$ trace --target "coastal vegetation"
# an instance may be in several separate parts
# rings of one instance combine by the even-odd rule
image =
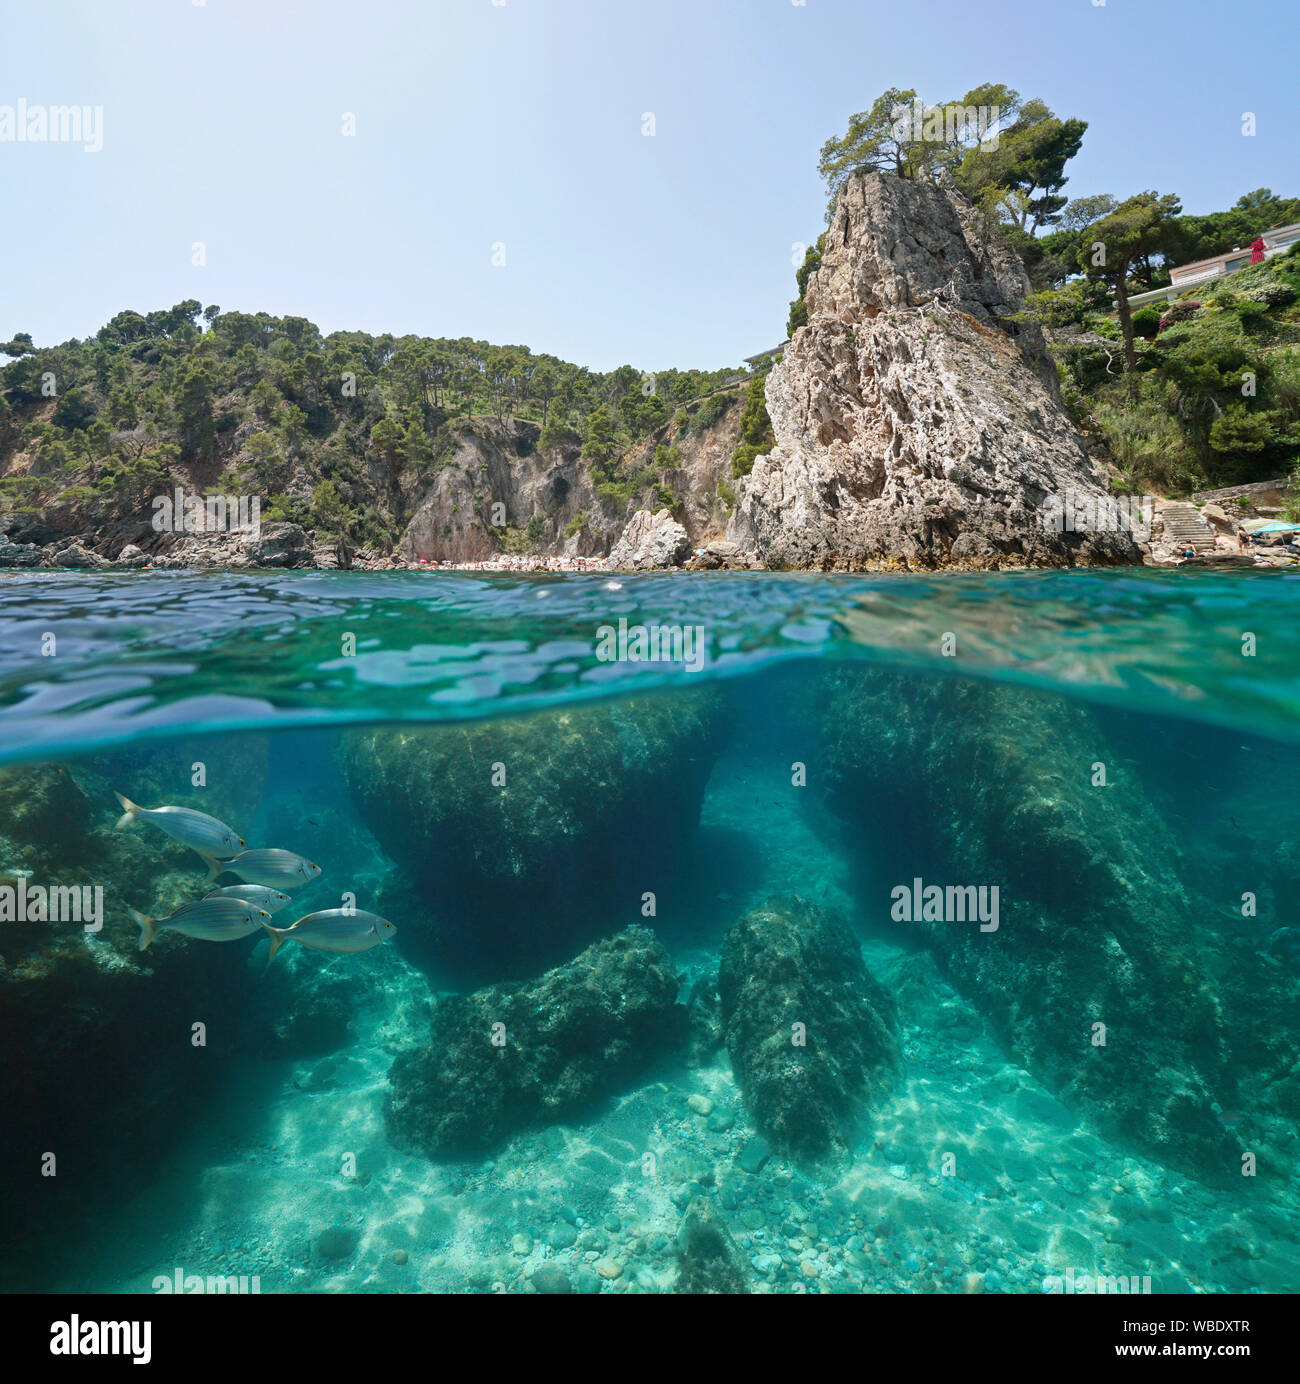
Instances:
[[[629,364],[604,374],[520,347],[349,332],[324,335],[306,318],[228,312],[190,299],[162,312],[122,311],[92,338],[39,348],[26,333],[0,344],[0,353],[14,358],[0,370],[0,504],[72,514],[89,526],[128,516],[183,476],[212,490],[250,490],[263,496],[263,514],[387,549],[396,538],[396,496],[433,480],[455,452],[457,431],[478,419],[530,423],[541,431],[517,430],[521,446],[579,450],[599,478],[603,498],[624,504],[643,478],[624,474],[619,461],[629,448],[681,417],[688,430],[709,427],[735,397],[718,389],[749,374],[741,369],[641,371]],[[660,471],[672,458],[655,456]]]

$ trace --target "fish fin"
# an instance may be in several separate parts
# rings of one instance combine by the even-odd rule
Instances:
[[[140,811],[139,807],[124,796],[115,792],[115,796],[125,811],[115,824],[115,830],[123,830],[132,824],[136,819],[136,814]]]
[[[133,908],[129,908],[132,919],[140,927],[139,951],[147,949],[157,934],[157,920],[146,916]]]
[[[277,951],[282,944],[284,939],[280,931],[276,929],[263,920],[259,920],[262,926],[271,938],[271,945],[268,960],[274,957]]]
[[[209,871],[208,875],[204,882],[205,887],[213,884],[225,868],[225,864],[209,854],[196,849],[196,853],[207,863]]]

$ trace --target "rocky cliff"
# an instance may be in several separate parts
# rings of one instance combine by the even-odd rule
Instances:
[[[1030,287],[1017,255],[983,228],[979,214],[963,198],[925,183],[870,173],[850,180],[841,195],[821,263],[807,288],[808,325],[800,328],[767,382],[766,397],[777,444],[743,483],[727,535],[774,567],[844,569],[900,564],[910,567],[1107,564],[1139,561],[1139,553],[1127,534],[1059,532],[1048,517],[1067,495],[1098,496],[1108,486],[1061,407],[1053,369],[1038,328],[1014,320]]]
[[[603,480],[583,458],[579,444],[539,449],[539,429],[535,424],[480,419],[458,432],[455,452],[430,484],[411,497],[414,507],[399,549],[402,558],[460,562],[488,559],[509,543],[531,553],[590,557],[608,555],[637,512],[669,507],[694,548],[724,535],[728,514],[718,492],[719,481],[729,478],[738,433],[739,401],[728,397],[716,420],[696,428],[688,419],[671,423],[626,451],[614,473],[627,478],[621,487]],[[655,451],[660,445],[669,448],[673,464],[655,466]]]
[[[688,540],[680,557],[724,537],[728,516],[724,494],[739,433],[740,397],[734,391],[714,396],[704,417],[686,410],[602,469],[592,467],[577,440],[542,448],[538,424],[524,420],[476,417],[453,428],[450,452],[432,467],[389,475],[374,467],[372,503],[398,538],[392,553],[398,561],[477,562],[506,553],[588,557],[606,557],[640,514],[667,509]],[[336,541],[332,535],[263,515],[258,533],[158,531],[148,500],[126,515],[110,514],[94,504],[59,504],[0,513],[0,568],[211,567],[236,568],[336,566]],[[248,460],[241,432],[217,464],[204,467],[175,462],[157,488],[160,494],[242,493],[237,467]],[[30,475],[34,458],[22,449],[0,452],[0,477]],[[313,480],[308,466],[295,464],[287,488],[293,495],[310,497]],[[373,561],[386,560],[389,550],[361,538],[352,546]]]

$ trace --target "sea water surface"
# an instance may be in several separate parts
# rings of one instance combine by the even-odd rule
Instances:
[[[529,577],[415,573],[7,575],[0,581],[0,892],[44,884],[102,890],[102,927],[30,918],[0,921],[0,1020],[4,1049],[0,1282],[13,1288],[153,1292],[178,1282],[286,1291],[701,1291],[688,1226],[701,1207],[721,1221],[738,1283],[755,1292],[1072,1292],[1099,1278],[1140,1292],[1300,1289],[1300,1193],[1293,1173],[1300,1106],[1296,789],[1300,779],[1299,587],[1293,574],[1133,570],[920,577],[739,574]],[[603,962],[585,949],[632,926],[668,952],[690,1033],[620,1057],[576,1105],[537,1104],[474,1128],[485,1078],[474,1053],[394,1120],[395,1061],[430,1044],[430,1016],[457,997],[561,976],[547,991],[556,1047],[587,1042],[567,1006],[581,968],[599,997]],[[205,863],[145,822],[119,831],[116,794],[210,812],[255,846],[291,850],[322,866],[274,923],[350,904],[393,920],[395,940],[355,956],[271,946],[265,932],[224,944],[168,935],[141,953],[130,907],[160,918],[205,892]],[[798,915],[847,927],[892,1033],[893,1059],[856,1087],[817,1021],[858,1001],[810,973],[780,998],[753,981],[759,1022],[805,1025],[776,1064],[748,1046],[715,978],[744,918]],[[996,925],[897,915],[914,884],[967,886],[999,901]],[[636,658],[637,631],[687,634],[682,661]],[[830,1143],[811,1153],[800,1131],[822,1122]],[[805,1078],[819,1091],[812,1115],[798,1107]],[[525,1070],[540,1039],[517,1035]]]

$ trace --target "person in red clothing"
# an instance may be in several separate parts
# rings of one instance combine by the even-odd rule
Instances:
[[[1264,262],[1266,256],[1265,252],[1266,248],[1263,238],[1259,236],[1253,244],[1251,248],[1252,253],[1250,264],[1255,265]]]

